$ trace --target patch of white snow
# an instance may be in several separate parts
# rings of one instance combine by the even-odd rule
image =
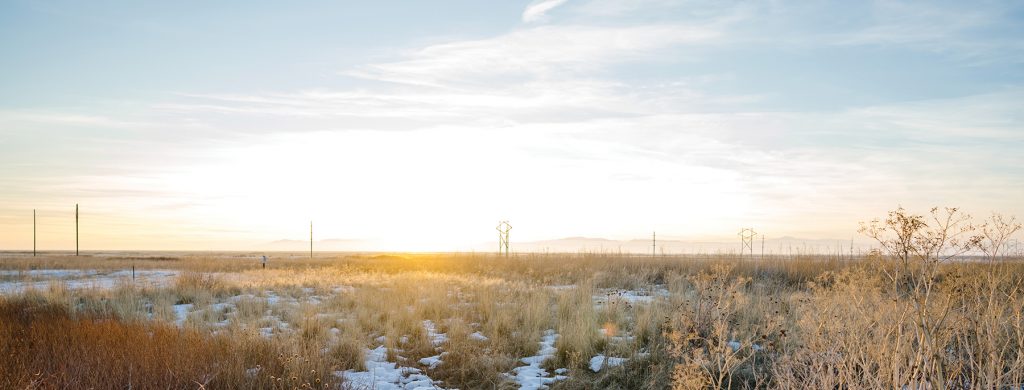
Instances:
[[[557,381],[569,378],[563,375],[558,375],[551,377],[547,371],[540,366],[546,360],[554,356],[557,350],[554,346],[558,336],[553,330],[547,330],[540,343],[540,348],[538,355],[522,358],[521,361],[528,365],[515,368],[511,376],[520,386],[520,390],[533,390],[546,389],[548,385]]]
[[[423,374],[421,370],[411,367],[400,367],[395,363],[386,361],[387,350],[383,345],[373,350],[367,350],[366,371],[358,371],[348,370],[335,372],[335,374],[341,376],[346,383],[344,388],[355,390],[427,390],[440,389],[430,377]]]
[[[603,354],[599,354],[591,358],[589,366],[593,372],[599,372],[604,366],[611,367],[622,365],[629,359],[618,357],[607,357]]]

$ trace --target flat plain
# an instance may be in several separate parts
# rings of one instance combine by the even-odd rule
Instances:
[[[888,388],[934,381],[939,372],[954,388],[1002,388],[1024,382],[1024,264],[1016,258],[937,262],[927,302],[907,291],[901,272],[900,264],[885,256],[744,256],[728,255],[646,256],[615,254],[426,254],[272,253],[265,269],[257,253],[111,252],[81,255],[5,253],[0,258],[0,388],[215,388],[472,389]],[[936,344],[943,352],[930,356]]]

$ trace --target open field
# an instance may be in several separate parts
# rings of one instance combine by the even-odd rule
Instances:
[[[807,256],[758,260],[733,256],[641,257],[586,254],[496,256],[463,254],[319,254],[313,260],[296,254],[273,254],[266,270],[252,255],[239,253],[102,254],[80,256],[0,254],[0,388],[332,388],[365,389],[459,388],[463,389],[764,388],[889,388],[933,382],[938,371],[953,388],[1004,388],[1024,382],[1024,264],[1017,259],[942,263],[926,303],[902,292],[907,287],[888,278],[899,269],[893,261],[878,256],[852,259]],[[914,330],[918,322],[929,325],[926,336]],[[942,368],[920,367],[922,361]]]
[[[148,1],[0,0],[0,390],[328,389],[333,390],[1024,390],[1024,219],[1024,115],[1024,0],[946,1],[897,0],[731,1],[714,0]]]

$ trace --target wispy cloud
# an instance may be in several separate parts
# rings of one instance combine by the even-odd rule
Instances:
[[[439,223],[422,244],[456,248],[459,242],[476,242],[496,218],[513,218],[524,240],[571,235],[621,237],[656,226],[670,234],[732,235],[734,226],[754,224],[775,234],[849,235],[859,219],[883,212],[888,206],[948,204],[1021,214],[1022,122],[1019,70],[997,87],[958,73],[966,57],[1006,64],[1014,54],[998,53],[1020,39],[1009,34],[989,40],[977,31],[1007,27],[991,6],[964,13],[959,8],[916,4],[750,3],[659,0],[578,0],[546,17],[565,0],[533,1],[512,29],[472,38],[449,37],[403,50],[374,46],[375,54],[330,69],[316,82],[258,83],[189,89],[140,102],[131,113],[115,108],[0,110],[0,166],[20,168],[0,171],[2,216],[37,204],[62,205],[77,197],[123,223],[139,224],[133,213],[204,232],[225,231],[262,242],[292,236],[286,226],[304,227],[310,214],[325,221],[322,230],[338,237],[419,237],[414,227],[398,232],[385,215]],[[858,63],[897,61],[926,52],[918,61],[945,70],[930,91],[899,95],[906,85],[869,89],[847,82],[868,77]],[[832,55],[855,64],[833,70],[814,62]],[[189,218],[234,221],[204,227]],[[824,108],[813,104],[819,98],[838,102]],[[37,135],[46,133],[48,144],[40,147]]]
[[[362,65],[346,70],[342,74],[364,80],[384,82],[357,89],[322,88],[254,94],[181,94],[178,101],[160,103],[153,107],[159,111],[179,115],[205,115],[208,120],[241,116],[291,118],[289,126],[293,131],[305,128],[318,129],[365,128],[411,129],[457,123],[472,125],[497,125],[512,123],[577,121],[582,119],[647,114],[687,107],[691,110],[722,103],[727,99],[751,99],[747,96],[713,97],[698,93],[692,84],[705,83],[708,77],[683,77],[676,80],[638,84],[619,81],[607,74],[610,67],[639,62],[670,64],[687,59],[658,59],[658,53],[714,42],[719,33],[716,28],[658,24],[640,26],[606,27],[573,25],[531,27],[484,39],[454,41],[432,45],[405,53],[389,61]],[[252,123],[256,129],[269,123]]]
[[[567,0],[536,0],[527,6],[522,15],[522,20],[527,23],[535,22],[543,19],[549,11],[567,2]]]
[[[105,115],[87,114],[66,111],[50,110],[0,110],[0,122],[11,126],[21,123],[48,124],[93,127],[97,126],[109,128],[134,128],[151,125],[152,123],[120,119]]]
[[[577,25],[573,26],[546,26],[523,29],[489,39],[461,41],[429,46],[412,52],[396,61],[365,66],[342,73],[350,76],[405,84],[440,87],[455,87],[468,84],[482,87],[488,84],[514,81],[523,77],[537,77],[565,75],[577,78],[614,63],[623,63],[644,59],[656,61],[658,53],[678,45],[710,43],[719,35],[718,31],[710,27],[674,25],[650,25],[623,27],[600,27]]]
[[[986,63],[999,59],[1017,61],[1024,60],[1021,50],[1024,46],[1024,38],[1014,34],[1005,35],[1006,29],[1012,30],[1019,29],[1017,22],[1008,19],[1013,12],[1004,5],[990,4],[984,7],[966,3],[939,4],[931,2],[904,2],[878,1],[871,4],[871,21],[864,26],[836,35],[833,43],[841,45],[869,45],[910,47],[977,63]]]

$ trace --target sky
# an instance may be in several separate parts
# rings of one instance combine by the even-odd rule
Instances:
[[[993,212],[1024,216],[1024,2],[557,0],[515,1],[113,1],[15,0],[0,2],[0,251],[32,248],[32,210],[36,210],[39,249],[74,249],[74,204],[81,205],[81,249],[250,250],[280,240],[308,240],[312,220],[315,239],[379,250],[467,250],[496,240],[495,224],[508,219],[513,243],[564,237],[643,238],[657,230],[659,237],[699,240],[734,239],[741,227],[752,227],[768,237],[852,238],[859,224],[900,206],[923,213],[933,206],[957,206],[980,218]]]

